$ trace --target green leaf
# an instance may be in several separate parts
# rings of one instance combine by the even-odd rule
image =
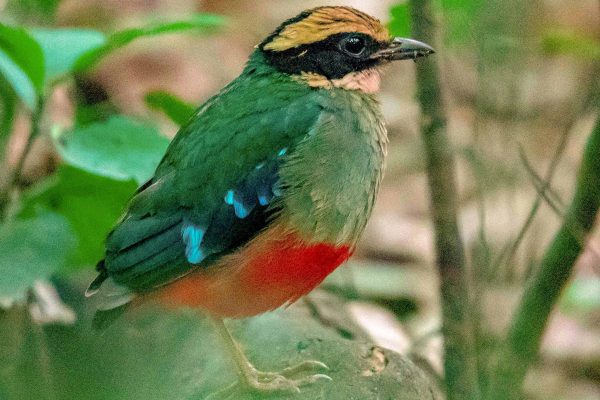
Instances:
[[[0,123],[0,152],[2,152],[4,143],[2,138],[8,135],[12,130],[15,113],[17,100],[15,92],[7,81],[0,74],[0,110],[1,114]]]
[[[126,30],[112,34],[104,45],[96,49],[91,50],[82,55],[78,60],[75,67],[78,72],[87,69],[93,66],[104,57],[112,52],[125,46],[138,38],[148,37],[194,29],[204,32],[211,31],[224,24],[224,18],[219,16],[208,14],[198,14],[186,21],[179,21],[154,24],[146,27],[136,28]]]
[[[37,279],[46,279],[65,265],[69,253],[74,247],[76,242],[70,227],[68,223],[64,217],[50,213],[44,213],[28,219],[14,220],[0,227],[0,277],[0,298],[14,300],[23,300],[27,290]]]
[[[588,37],[572,32],[551,31],[546,33],[543,38],[542,45],[544,52],[551,55],[559,55],[563,54],[568,55],[572,55],[584,59],[591,60],[591,61],[600,59],[600,42],[594,38]]]
[[[104,34],[96,30],[71,28],[59,29],[45,29],[37,28],[30,31],[31,35],[35,38],[40,45],[44,54],[46,75],[45,80],[47,84],[52,81],[72,72],[76,62],[82,55],[88,52],[101,47],[106,43],[106,38]]]
[[[193,114],[196,107],[190,104],[170,93],[163,91],[154,91],[149,93],[145,97],[145,103],[151,108],[164,113],[175,123],[181,126],[187,122]]]
[[[140,123],[124,117],[120,116],[111,118],[105,122],[91,124],[82,128],[78,128],[60,137],[56,143],[60,154],[67,163],[92,173],[118,180],[128,180],[133,179],[140,184],[149,179],[162,157],[169,143],[168,139],[160,135],[154,126]]]
[[[37,96],[41,94],[43,90],[44,80],[44,57],[40,46],[24,29],[11,27],[0,24],[0,72],[13,88],[18,95],[30,109],[35,109],[37,102]]]
[[[108,100],[90,104],[77,104],[75,115],[75,125],[81,128],[90,125],[90,124],[106,122],[110,118],[115,116],[120,113],[116,106]]]
[[[16,63],[13,62],[9,55],[0,48],[0,72],[5,80],[10,83],[12,88],[26,105],[32,110],[36,108],[37,97],[35,89],[28,77],[19,67]]]
[[[389,28],[390,32],[393,36],[402,37],[410,37],[411,33],[411,24],[409,3],[405,2],[396,5],[391,8],[391,20],[389,24]]]
[[[26,217],[33,215],[40,209],[49,210],[62,216],[68,220],[80,244],[69,253],[66,267],[70,269],[94,264],[104,256],[104,240],[123,210],[128,200],[138,186],[132,181],[123,182],[95,175],[73,167],[62,166],[52,180],[26,193],[23,200],[23,208],[19,216]]]
[[[44,76],[44,58],[42,50],[39,44],[22,28],[10,27],[0,23],[0,47],[27,75],[38,92],[40,94],[43,88]]]

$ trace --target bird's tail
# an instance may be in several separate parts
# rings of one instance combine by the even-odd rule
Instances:
[[[109,276],[104,265],[104,260],[100,260],[95,269],[100,273],[90,284],[85,293],[86,298],[97,294],[100,298],[100,303],[96,312],[92,320],[92,325],[93,329],[103,331],[113,324],[129,307],[134,296],[128,289],[115,283]]]

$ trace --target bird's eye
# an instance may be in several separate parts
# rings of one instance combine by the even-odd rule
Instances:
[[[353,56],[359,56],[365,51],[366,45],[364,38],[357,36],[352,36],[343,40],[341,44],[341,48],[347,53]]]

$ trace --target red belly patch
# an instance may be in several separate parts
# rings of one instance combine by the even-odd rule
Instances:
[[[294,302],[314,288],[337,267],[350,257],[352,250],[349,246],[339,246],[323,243],[306,243],[300,239],[298,235],[280,226],[276,226],[268,229],[254,239],[250,243],[233,254],[225,257],[207,270],[200,271],[191,274],[159,290],[157,294],[161,300],[168,303],[202,308],[209,313],[224,317],[246,317],[262,313]]]

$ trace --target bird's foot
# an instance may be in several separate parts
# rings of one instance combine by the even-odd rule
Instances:
[[[312,374],[312,372],[320,370],[329,370],[326,365],[318,361],[305,361],[301,363],[284,369],[278,372],[266,372],[260,371],[249,365],[250,373],[245,380],[248,387],[256,391],[267,392],[300,392],[300,387],[314,383],[320,380],[332,381],[330,377],[322,373]]]
[[[233,384],[226,388],[209,396],[209,400],[228,399],[232,397],[236,392],[245,388],[255,392],[259,392],[264,394],[275,393],[300,393],[300,387],[312,384],[321,381],[331,381],[332,379],[327,375],[320,373],[313,373],[316,371],[329,369],[326,365],[318,361],[311,361],[309,360],[284,369],[278,372],[267,372],[259,371],[249,363],[244,368],[242,380]]]

